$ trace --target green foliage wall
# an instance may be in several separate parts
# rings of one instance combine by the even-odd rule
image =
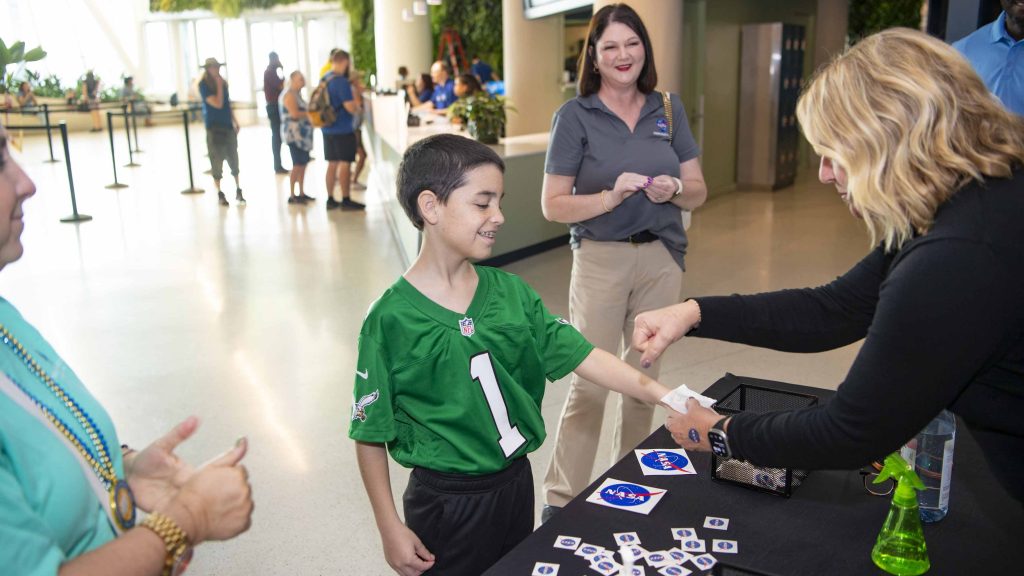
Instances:
[[[906,27],[919,29],[921,21],[921,11],[924,0],[861,0],[850,3],[849,14],[849,37],[852,44],[873,33],[892,27]]]
[[[176,12],[199,9],[211,10],[218,15],[225,18],[231,18],[239,16],[243,9],[263,9],[270,8],[276,5],[291,4],[298,0],[149,0],[150,8],[152,12]]]
[[[365,81],[371,73],[376,73],[376,57],[374,27],[374,21],[373,0],[341,0],[342,8],[349,14],[350,22],[352,54],[353,64],[362,74]]]
[[[438,6],[430,6],[430,17],[435,49],[438,41],[444,29],[451,28],[457,31],[461,36],[467,59],[476,54],[484,61],[491,65],[500,76],[504,77],[502,70],[503,61],[502,52],[502,21],[501,2],[494,0],[450,0]]]

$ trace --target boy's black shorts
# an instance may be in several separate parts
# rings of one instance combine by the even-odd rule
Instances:
[[[510,466],[497,473],[478,476],[441,473],[418,467],[413,470],[403,497],[406,524],[436,558],[434,567],[424,574],[451,576],[479,576],[532,532],[534,523],[534,495],[532,471],[527,457],[521,457]]]

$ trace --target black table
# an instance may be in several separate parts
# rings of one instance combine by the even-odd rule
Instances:
[[[858,471],[813,471],[789,499],[711,480],[709,454],[690,452],[698,475],[676,476],[644,476],[632,451],[485,573],[492,576],[531,573],[536,562],[560,563],[559,576],[595,574],[583,558],[552,546],[558,535],[578,536],[585,542],[617,550],[612,533],[636,531],[647,550],[664,550],[673,546],[671,527],[694,527],[710,553],[712,538],[738,540],[739,554],[713,554],[719,561],[769,574],[800,575],[882,574],[869,557],[889,507],[891,498],[868,495]],[[957,431],[949,515],[939,523],[923,526],[932,568],[927,574],[1024,574],[1024,508],[994,480],[975,441],[962,422]],[[669,491],[648,516],[587,503],[585,499],[608,477],[665,489]],[[727,374],[704,393],[720,399],[741,382],[819,396],[823,401],[835,394],[831,391]],[[659,428],[637,448],[678,448],[664,428]],[[727,532],[702,528],[706,515],[730,518]],[[646,566],[648,576],[658,573]]]

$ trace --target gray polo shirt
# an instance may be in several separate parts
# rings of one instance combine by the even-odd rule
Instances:
[[[568,101],[555,113],[545,167],[545,173],[575,177],[573,194],[593,194],[605,189],[612,189],[618,176],[625,171],[654,177],[664,175],[680,177],[680,163],[698,157],[699,150],[690,131],[682,102],[675,93],[671,96],[674,134],[670,145],[667,121],[661,92],[647,94],[635,131],[630,132],[626,124],[599,100],[596,94]],[[682,269],[687,241],[681,218],[681,209],[671,203],[656,204],[647,199],[646,195],[638,193],[628,198],[611,212],[570,225],[572,248],[578,248],[581,240],[615,241],[643,231],[650,231],[659,237]]]

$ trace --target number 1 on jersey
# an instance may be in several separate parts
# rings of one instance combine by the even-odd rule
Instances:
[[[481,385],[489,408],[499,434],[499,444],[506,458],[513,454],[527,442],[519,431],[517,426],[512,426],[509,420],[506,404],[499,388],[489,352],[483,352],[472,357],[470,363],[470,369],[471,377]]]

